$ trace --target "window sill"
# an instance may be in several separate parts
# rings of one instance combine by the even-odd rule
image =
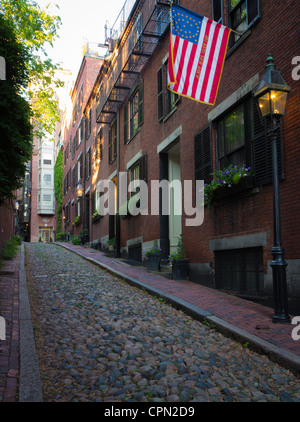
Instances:
[[[164,124],[177,110],[177,106],[175,106],[164,118],[159,121],[162,121]]]
[[[133,141],[133,140],[137,135],[140,131],[140,127],[139,127],[136,133],[129,139],[125,142],[125,145],[127,145]]]

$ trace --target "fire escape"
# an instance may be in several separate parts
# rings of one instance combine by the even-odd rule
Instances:
[[[119,31],[111,30],[111,34],[110,43],[113,47],[111,52],[104,62],[103,69],[103,76],[98,93],[97,122],[103,124],[110,124],[114,119],[118,110],[125,101],[129,92],[136,84],[140,80],[142,71],[151,58],[155,49],[168,28],[170,23],[170,5],[168,1],[160,2],[153,0],[136,0],[127,21],[119,37],[115,38]]]

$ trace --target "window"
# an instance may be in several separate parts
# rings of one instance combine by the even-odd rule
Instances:
[[[75,156],[76,146],[76,136],[74,136],[72,143],[72,158],[73,160]]]
[[[98,164],[102,161],[103,157],[103,129],[101,128],[97,135],[95,139],[95,160],[96,164]]]
[[[258,247],[256,248],[251,248],[215,251],[215,265],[216,287],[223,290],[255,296],[263,294],[264,290],[263,247]]]
[[[92,169],[91,168],[92,164],[91,155],[91,148],[89,148],[86,154],[86,160],[85,158],[86,168],[86,179],[88,179],[90,178]]]
[[[136,191],[136,189],[139,185],[140,175],[140,167],[139,163],[138,163],[130,169],[129,178],[130,178],[129,182],[133,184],[131,184],[131,189],[135,191],[133,192],[131,192],[131,196],[135,195]]]
[[[229,25],[233,30],[243,34],[260,16],[259,0],[228,0]],[[232,31],[230,39],[230,47],[242,36]],[[217,12],[217,8],[213,10]]]
[[[80,145],[83,139],[83,124],[84,120],[82,119],[80,122],[79,126],[78,127],[78,146]]]
[[[78,176],[77,181],[78,183],[81,179],[83,175],[83,158],[82,153],[81,153],[78,159],[77,164],[78,167],[77,178]]]
[[[51,174],[44,174],[43,178],[44,184],[44,185],[49,186],[51,185]]]
[[[124,143],[128,143],[135,136],[139,129],[139,128],[143,122],[143,83],[141,83],[129,100],[124,109]]]
[[[77,170],[78,170],[77,166],[74,166],[72,170],[72,192],[74,192],[76,185],[78,176],[77,175]]]
[[[180,99],[179,95],[176,94],[170,91],[167,87],[168,62],[168,61],[167,60],[159,70],[158,69],[157,76],[158,100],[158,120],[160,121],[167,117],[171,111],[175,110],[175,108]]]
[[[109,136],[109,163],[112,163],[115,159],[117,155],[117,121],[115,120],[112,124],[110,129]]]
[[[144,154],[130,168],[128,172],[129,176],[129,183],[133,182],[132,183],[131,187],[134,192],[131,192],[130,196],[134,196],[136,192],[136,189],[139,185],[139,181],[141,180],[146,182],[147,184],[147,154]]]
[[[253,137],[252,113],[251,106],[253,101],[249,100],[240,105],[226,115],[217,124],[217,148],[218,168],[221,169],[233,164],[238,166],[245,164],[248,166],[252,166],[251,152],[250,148]]]
[[[45,159],[43,161],[44,166],[45,165],[51,165],[52,161],[53,160]]]
[[[271,140],[267,133],[267,128],[262,122],[256,102],[250,97],[230,111],[216,122],[215,129],[216,139],[217,169],[222,169],[229,166],[230,164],[239,166],[243,164],[253,169],[255,178],[257,184],[264,184],[272,182],[272,151]],[[284,176],[282,136],[282,128],[277,135],[278,168],[280,179]]]
[[[66,164],[70,154],[70,143],[68,143],[65,149],[64,154],[64,164]]]
[[[43,196],[43,201],[46,202],[50,202],[51,200],[51,195],[45,194]]]
[[[91,123],[92,115],[92,111],[90,108],[87,114],[87,116],[85,120],[85,136],[86,140],[88,139],[91,133]]]

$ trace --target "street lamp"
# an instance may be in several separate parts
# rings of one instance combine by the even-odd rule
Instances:
[[[78,184],[76,194],[77,192],[77,196],[80,200],[83,196],[83,189],[81,185],[82,184]]]
[[[87,242],[89,237],[88,234],[88,230],[87,226],[89,225],[86,220],[88,213],[89,198],[88,197],[84,197],[84,190],[80,183],[78,184],[76,192],[78,200],[83,200],[87,201],[84,206],[83,220],[82,220],[84,232],[85,231],[87,232],[84,234],[82,234],[82,239],[83,243],[86,243]]]
[[[280,128],[280,120],[284,115],[286,110],[287,96],[291,89],[285,82],[279,71],[275,70],[273,57],[269,54],[267,61],[266,71],[254,95],[257,100],[262,117],[267,120],[270,125],[268,135],[272,141],[272,155],[273,177],[273,202],[274,224],[274,244],[272,250],[273,259],[271,264],[273,275],[274,311],[273,322],[290,323],[290,318],[288,311],[287,287],[286,278],[286,263],[284,257],[284,250],[282,246],[280,207],[278,170],[277,155],[277,132]]]

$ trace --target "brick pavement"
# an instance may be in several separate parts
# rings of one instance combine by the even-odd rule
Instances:
[[[212,315],[217,318],[207,318],[208,321],[213,320],[218,326],[218,321],[224,321],[225,325],[221,323],[224,332],[224,326],[226,331],[226,322],[229,326],[229,335],[232,328],[236,327],[237,334],[242,329],[242,339],[244,334],[249,335],[249,340],[252,341],[256,338],[262,341],[256,349],[263,352],[267,350],[269,357],[273,358],[283,364],[285,359],[291,357],[291,359],[295,358],[295,362],[292,364],[293,368],[295,363],[297,373],[300,373],[300,340],[297,341],[292,339],[292,331],[295,325],[290,324],[272,323],[273,309],[247,300],[212,289],[190,281],[180,281],[170,280],[158,275],[148,272],[144,266],[128,266],[119,259],[113,259],[106,256],[101,252],[68,243],[57,243],[87,258],[130,281],[136,282],[136,284],[145,285],[152,289],[156,289],[170,296],[179,299],[180,303],[184,302],[191,305],[192,309],[199,308],[205,312]],[[283,354],[279,359],[276,353]]]
[[[19,246],[17,256],[12,261],[4,261],[3,265],[0,269],[0,316],[5,319],[6,327],[6,340],[0,340],[0,402],[18,402],[19,362],[20,353],[19,348],[19,272],[21,257],[21,252]]]

